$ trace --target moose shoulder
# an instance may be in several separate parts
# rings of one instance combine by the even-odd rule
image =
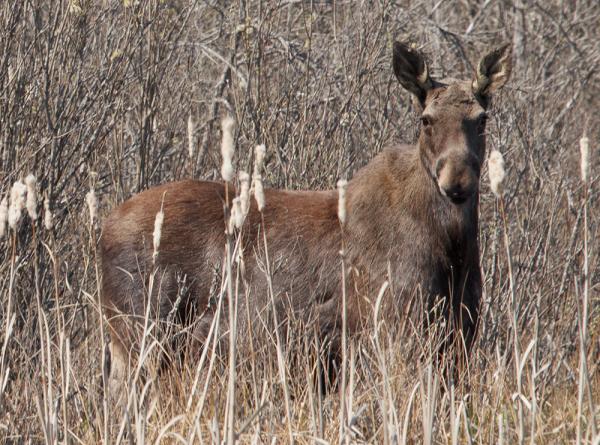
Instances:
[[[449,322],[465,350],[471,347],[477,324],[481,287],[478,238],[478,198],[480,171],[485,154],[485,129],[490,95],[507,81],[511,71],[509,46],[492,51],[480,61],[474,79],[467,81],[440,81],[430,78],[425,60],[416,50],[397,42],[393,48],[393,70],[401,85],[413,94],[422,112],[420,136],[416,145],[390,148],[378,155],[347,184],[347,217],[343,225],[339,223],[337,191],[303,191],[265,190],[266,206],[261,214],[253,203],[238,236],[245,263],[240,271],[245,287],[245,298],[240,298],[238,309],[250,323],[273,305],[266,287],[270,284],[281,321],[291,315],[314,323],[320,336],[335,340],[342,327],[342,280],[340,250],[343,246],[346,265],[347,327],[350,333],[360,331],[384,281],[390,281],[392,308],[402,314],[417,290],[425,303],[425,311],[436,305]],[[102,300],[109,322],[111,341],[111,385],[117,388],[126,376],[129,355],[140,347],[136,329],[147,313],[159,321],[174,315],[180,325],[193,325],[194,337],[200,340],[207,335],[215,309],[215,282],[218,296],[226,240],[223,206],[235,193],[233,185],[216,182],[183,181],[152,188],[128,200],[113,211],[104,224],[101,242],[102,276]],[[159,255],[153,259],[152,242],[155,216],[162,208],[164,215]],[[147,292],[150,275],[155,277],[152,293]]]

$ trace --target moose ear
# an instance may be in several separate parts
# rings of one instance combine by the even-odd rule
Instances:
[[[393,49],[393,70],[398,80],[403,87],[416,96],[420,103],[424,105],[425,100],[428,90],[432,89],[433,83],[430,77],[426,63],[423,57],[417,50],[399,42],[394,42]]]
[[[511,44],[506,44],[485,55],[480,61],[478,65],[475,78],[472,85],[473,91],[476,96],[486,99],[494,92],[504,86],[510,76],[512,68],[511,55]]]

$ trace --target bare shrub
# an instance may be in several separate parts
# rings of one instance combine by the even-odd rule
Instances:
[[[526,443],[597,443],[599,418],[600,298],[598,164],[600,89],[600,7],[595,0],[572,2],[378,2],[359,6],[352,2],[274,2],[116,1],[61,0],[56,2],[1,2],[0,13],[0,197],[10,196],[11,185],[33,173],[38,193],[52,204],[52,231],[24,216],[0,241],[0,437],[3,442],[74,442],[179,440],[213,442],[236,435],[242,443],[338,441],[382,443]],[[501,41],[513,41],[518,62],[511,81],[494,103],[488,128],[488,149],[503,152],[506,171],[502,199],[497,199],[482,180],[480,235],[484,289],[481,319],[467,379],[452,383],[430,366],[435,344],[423,343],[420,323],[384,327],[347,346],[344,393],[322,394],[309,356],[320,354],[318,344],[285,345],[295,339],[275,339],[265,323],[264,341],[254,343],[240,319],[237,338],[249,342],[250,355],[235,357],[234,404],[227,407],[229,366],[217,352],[228,340],[212,336],[210,346],[184,359],[172,373],[142,376],[132,383],[127,417],[104,399],[106,331],[98,301],[97,225],[90,223],[85,196],[92,186],[98,198],[98,218],[136,192],[176,178],[220,178],[220,121],[227,113],[235,118],[236,168],[250,172],[256,144],[269,146],[259,183],[274,187],[333,189],[339,177],[349,177],[391,141],[414,141],[418,125],[410,98],[397,85],[390,68],[391,40],[411,40],[428,55],[434,77],[460,73],[467,79],[475,69],[469,62]],[[590,156],[585,183],[581,181],[579,139],[587,134]],[[213,297],[225,290],[222,270],[214,270]],[[148,335],[147,349],[158,350],[165,339]],[[180,332],[178,338],[192,345],[194,332]],[[233,298],[247,298],[242,288],[231,288]],[[189,116],[195,122],[192,142]],[[182,291],[189,284],[180,276]]]

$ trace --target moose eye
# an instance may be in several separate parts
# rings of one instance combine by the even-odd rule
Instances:
[[[421,122],[424,127],[430,127],[432,124],[432,118],[429,116],[422,116],[421,118]]]

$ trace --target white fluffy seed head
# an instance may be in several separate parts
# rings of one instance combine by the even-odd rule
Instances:
[[[233,233],[233,227],[240,229],[242,228],[244,221],[244,216],[240,197],[237,197],[232,200],[232,205],[229,224],[230,233]]]
[[[91,188],[89,192],[86,195],[86,204],[87,202],[90,218],[90,222],[93,226],[95,220],[97,216],[98,202],[95,192],[93,188]]]
[[[590,170],[590,159],[589,142],[589,138],[584,134],[580,141],[581,166],[581,178],[584,183],[588,182]]]
[[[240,184],[240,200],[241,208],[244,218],[248,214],[250,207],[250,198],[249,194],[250,184],[250,178],[248,174],[244,171],[240,171],[238,176]]]
[[[266,148],[264,144],[260,144],[262,145],[257,145],[255,148],[255,158],[254,165],[253,176],[260,175],[262,170],[266,153]]]
[[[161,238],[163,221],[164,221],[164,213],[162,209],[156,214],[155,219],[153,235],[153,261],[155,261],[158,256]]]
[[[194,154],[196,145],[195,134],[195,123],[192,114],[190,113],[188,118],[187,125],[188,147],[188,153],[190,158],[192,158]]]
[[[53,217],[52,212],[50,208],[50,200],[47,196],[44,200],[44,226],[48,231],[52,230],[53,226]]]
[[[33,221],[37,220],[38,215],[37,208],[37,199],[36,180],[35,175],[31,174],[26,177],[25,181],[27,189],[26,207],[29,215],[32,220]]]
[[[502,184],[505,177],[504,160],[502,154],[497,150],[493,150],[490,154],[488,161],[488,165],[490,185],[492,190],[496,197],[501,198],[503,189]]]
[[[346,191],[348,182],[344,179],[342,179],[337,182],[338,196],[338,217],[341,224],[345,224],[347,215],[346,210]]]
[[[8,201],[7,197],[4,197],[0,203],[0,239],[4,237],[6,233],[6,229],[8,218]]]
[[[263,186],[262,182],[262,178],[260,174],[253,176],[254,195],[257,205],[259,211],[262,212],[265,207],[266,203]]]
[[[223,160],[221,171],[222,177],[225,181],[231,181],[234,176],[234,171],[232,163],[232,160],[234,152],[234,144],[233,133],[235,122],[231,116],[226,116],[222,122],[222,137],[221,152]]]
[[[8,211],[8,221],[9,225],[13,230],[17,229],[19,220],[20,220],[22,211],[25,207],[26,195],[27,188],[25,184],[18,180],[13,185],[11,190],[10,201],[10,205]]]

